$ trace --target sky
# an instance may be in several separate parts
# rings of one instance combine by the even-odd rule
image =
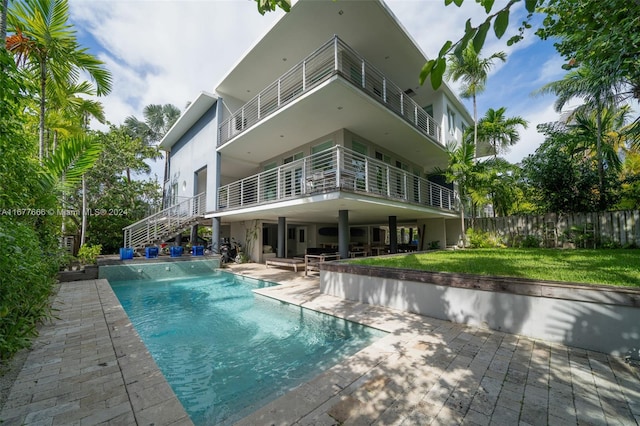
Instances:
[[[142,119],[145,105],[172,103],[182,110],[202,91],[211,92],[226,73],[275,22],[285,12],[279,11],[260,15],[253,0],[70,0],[71,20],[77,30],[79,42],[105,63],[113,78],[113,91],[107,96],[98,99],[103,103],[108,122],[121,125],[127,117],[133,115]],[[521,139],[504,157],[513,164],[533,153],[544,139],[535,129],[538,124],[557,120],[558,114],[553,110],[554,95],[532,96],[533,92],[549,82],[561,79],[564,73],[561,67],[563,62],[550,41],[542,41],[532,32],[527,33],[524,41],[508,47],[505,41],[515,33],[526,12],[521,4],[518,9],[512,11],[509,28],[500,41],[490,32],[481,54],[484,58],[498,51],[507,52],[507,63],[497,63],[490,73],[485,91],[477,96],[479,118],[490,108],[507,107],[506,117],[520,116],[529,122],[528,128],[520,131]],[[386,4],[428,57],[434,58],[446,40],[459,40],[463,33],[465,21],[470,17],[475,25],[485,18],[484,10],[472,0],[466,0],[460,9],[454,5],[444,6],[444,0],[386,0]],[[162,179],[162,165],[155,164],[152,171]],[[499,0],[495,2],[494,10],[507,2]],[[472,113],[471,99],[463,101]],[[458,92],[459,84],[451,83],[454,92]],[[421,70],[416,69],[416,79]]]

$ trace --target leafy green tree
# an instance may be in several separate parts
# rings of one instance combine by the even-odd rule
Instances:
[[[586,65],[598,71],[600,75],[616,76],[626,83],[628,96],[640,99],[640,77],[639,56],[640,34],[637,30],[638,24],[637,18],[640,14],[640,2],[623,0],[581,0],[578,4],[573,0],[511,0],[498,9],[494,10],[495,1],[491,0],[474,0],[485,8],[486,16],[474,26],[469,18],[466,22],[463,36],[455,42],[447,41],[441,48],[437,56],[426,63],[420,74],[421,85],[429,78],[434,89],[440,86],[447,66],[446,57],[452,53],[460,58],[469,43],[473,44],[475,51],[481,51],[488,33],[492,28],[498,40],[505,35],[513,9],[524,3],[528,16],[521,24],[517,34],[510,37],[506,44],[510,45],[523,39],[526,31],[532,28],[532,23],[542,17],[541,23],[534,32],[542,39],[553,39],[557,50],[564,58],[566,62],[563,67],[567,69],[578,66]],[[459,7],[465,0],[445,0],[446,5],[454,3]],[[635,131],[640,132],[636,121]]]
[[[150,104],[143,109],[144,121],[141,121],[134,116],[127,117],[125,121],[125,126],[133,137],[138,137],[148,145],[159,143],[164,136],[180,117],[180,111],[175,105],[171,104],[160,105],[158,104]],[[166,194],[165,184],[168,179],[168,158],[159,149],[157,155],[153,160],[164,157],[163,189],[162,187],[163,198]],[[127,169],[127,178],[130,179],[130,173]],[[164,205],[167,200],[163,200]]]
[[[497,159],[498,154],[506,152],[509,148],[520,140],[519,127],[527,128],[528,122],[519,116],[505,118],[506,107],[502,107],[495,110],[491,108],[487,110],[484,117],[480,119],[477,124],[479,141],[486,143],[491,147],[495,159]]]
[[[490,158],[478,163],[479,172],[477,175],[477,192],[485,197],[485,204],[487,201],[491,204],[494,216],[508,216],[513,214],[526,213],[531,213],[533,206],[527,201],[525,196],[526,190],[522,183],[521,175],[523,171],[518,166],[510,163],[504,159],[499,158]],[[481,204],[482,199],[477,199],[478,204]]]
[[[595,149],[597,157],[600,195],[602,195],[601,208],[604,208],[604,197],[606,193],[605,182],[605,174],[603,137],[604,131],[603,122],[603,114],[606,109],[610,110],[617,107],[620,89],[620,78],[615,75],[602,75],[595,69],[587,66],[583,66],[570,72],[561,80],[547,84],[540,89],[541,93],[553,92],[558,96],[554,107],[560,112],[568,101],[575,98],[581,98],[586,102],[573,112],[582,114],[583,122],[586,127],[585,113],[593,112],[595,117],[595,127],[591,133],[595,137],[596,145]]]
[[[486,58],[481,58],[478,51],[477,53],[472,44],[469,44],[460,57],[453,54],[449,55],[449,63],[446,76],[454,81],[462,80],[461,96],[464,98],[471,98],[473,103],[474,125],[474,145],[477,149],[478,136],[477,125],[477,104],[476,95],[485,91],[488,74],[493,65],[494,60],[498,59],[505,63],[507,55],[503,52],[497,52]]]
[[[160,188],[155,180],[131,180],[127,178],[127,170],[141,174],[151,172],[146,159],[156,157],[158,148],[146,144],[139,138],[131,137],[128,129],[123,126],[112,126],[108,132],[97,132],[96,137],[104,148],[95,166],[86,175],[87,201],[90,211],[94,213],[88,217],[87,234],[86,242],[93,245],[102,244],[103,253],[116,253],[122,244],[122,228],[156,211],[159,206]],[[76,192],[69,200],[70,205],[76,206],[75,210],[80,210],[82,192]],[[79,218],[71,215],[72,226],[80,227]]]
[[[618,210],[629,210],[640,209],[640,152],[634,151],[632,152],[628,152],[624,160],[620,176],[620,180],[619,193],[620,199],[618,203],[614,208]]]
[[[96,95],[107,95],[111,89],[111,74],[103,67],[103,63],[78,45],[74,29],[69,23],[69,10],[67,0],[22,0],[13,2],[7,16],[8,30],[13,34],[7,38],[7,47],[16,57],[18,63],[24,66],[26,71],[39,82],[39,160],[43,162],[44,154],[45,128],[47,108],[47,86],[69,86],[78,80],[80,71],[86,71],[96,84]]]
[[[2,0],[2,3],[0,7],[0,40],[5,40],[6,38],[6,23],[8,4],[8,0]],[[6,47],[4,46],[0,46],[0,50],[4,49]]]
[[[639,66],[640,56],[640,33],[638,29],[638,18],[640,14],[640,2],[621,0],[581,0],[578,6],[572,0],[548,0],[540,3],[540,12],[545,15],[543,23],[536,33],[543,39],[553,39],[555,48],[566,60],[565,68],[586,67],[594,71],[595,75],[617,79],[621,85],[618,95],[624,98],[633,97],[640,100],[640,71]]]
[[[35,146],[29,138],[24,124],[27,120],[24,112],[28,103],[23,77],[19,72],[11,55],[4,49],[0,49],[0,180],[2,188],[0,192],[0,245],[4,253],[0,258],[0,359],[10,358],[15,352],[29,345],[29,340],[37,331],[37,323],[49,313],[48,298],[53,287],[58,266],[57,245],[57,217],[50,213],[56,209],[56,199],[41,177],[44,172],[35,159]],[[39,214],[19,214],[23,209],[32,209]]]
[[[443,175],[448,183],[456,182],[460,204],[461,234],[462,241],[466,243],[465,216],[465,207],[468,203],[470,194],[473,190],[474,178],[474,157],[475,159],[473,140],[469,137],[469,133],[466,133],[463,138],[463,142],[457,146],[455,142],[448,143],[446,147],[448,155],[448,161],[447,168],[443,170],[436,170],[436,172]]]
[[[125,119],[125,127],[130,130],[133,137],[140,137],[146,144],[157,144],[164,136],[177,120],[180,116],[180,111],[174,104],[166,104],[162,105],[156,104],[150,104],[145,107],[143,111],[144,121],[141,121],[134,116],[130,116]]]
[[[576,212],[590,212],[599,210],[601,197],[598,188],[598,178],[597,163],[592,155],[586,155],[583,146],[583,136],[577,133],[575,128],[568,127],[565,123],[553,123],[539,126],[539,130],[545,134],[545,141],[534,153],[523,160],[523,172],[527,182],[533,190],[532,195],[540,208],[540,213],[553,212],[561,213]],[[617,175],[614,169],[608,169],[605,178],[612,181],[617,180]],[[607,205],[614,205],[616,201],[610,192],[607,196]]]
[[[255,0],[257,4],[258,11],[263,15],[267,12],[275,11],[278,7],[286,12],[289,12],[291,7],[291,0]]]

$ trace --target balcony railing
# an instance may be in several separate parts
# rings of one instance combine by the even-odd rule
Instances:
[[[225,210],[250,207],[339,190],[343,190],[421,205],[435,207],[452,211],[456,210],[456,195],[454,191],[386,163],[355,152],[340,146],[336,146],[304,158],[243,179],[221,187],[218,192],[218,210]]]
[[[222,145],[309,91],[335,75],[339,75],[353,84],[369,96],[387,107],[425,135],[442,144],[440,128],[433,118],[401,89],[389,80],[379,71],[336,36],[302,61],[270,85],[220,124],[219,131],[218,146]]]

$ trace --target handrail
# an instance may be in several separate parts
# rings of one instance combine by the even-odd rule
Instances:
[[[218,146],[220,146],[276,112],[291,102],[337,74],[345,79],[375,100],[384,105],[426,136],[442,144],[440,128],[436,121],[418,104],[374,66],[367,61],[338,37],[334,37],[300,62],[263,90],[219,125]]]
[[[424,205],[453,211],[457,211],[456,192],[399,168],[340,146],[335,146],[328,149],[267,171],[250,176],[220,187],[218,191],[218,211],[256,206],[332,191],[343,190],[394,200],[400,200],[418,205]]]
[[[176,204],[123,228],[124,236],[124,247],[138,248],[150,244],[154,243],[175,233],[180,232],[190,225],[198,218],[204,215],[206,208],[206,193],[201,193],[195,196],[190,197]]]

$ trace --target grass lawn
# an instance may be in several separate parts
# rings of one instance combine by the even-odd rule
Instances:
[[[640,288],[640,250],[623,249],[617,250],[567,250],[545,249],[472,249],[449,251],[434,251],[425,253],[407,254],[385,257],[372,257],[355,260],[351,263],[367,265],[441,272],[452,272],[484,275],[513,277],[618,286],[627,286]]]

